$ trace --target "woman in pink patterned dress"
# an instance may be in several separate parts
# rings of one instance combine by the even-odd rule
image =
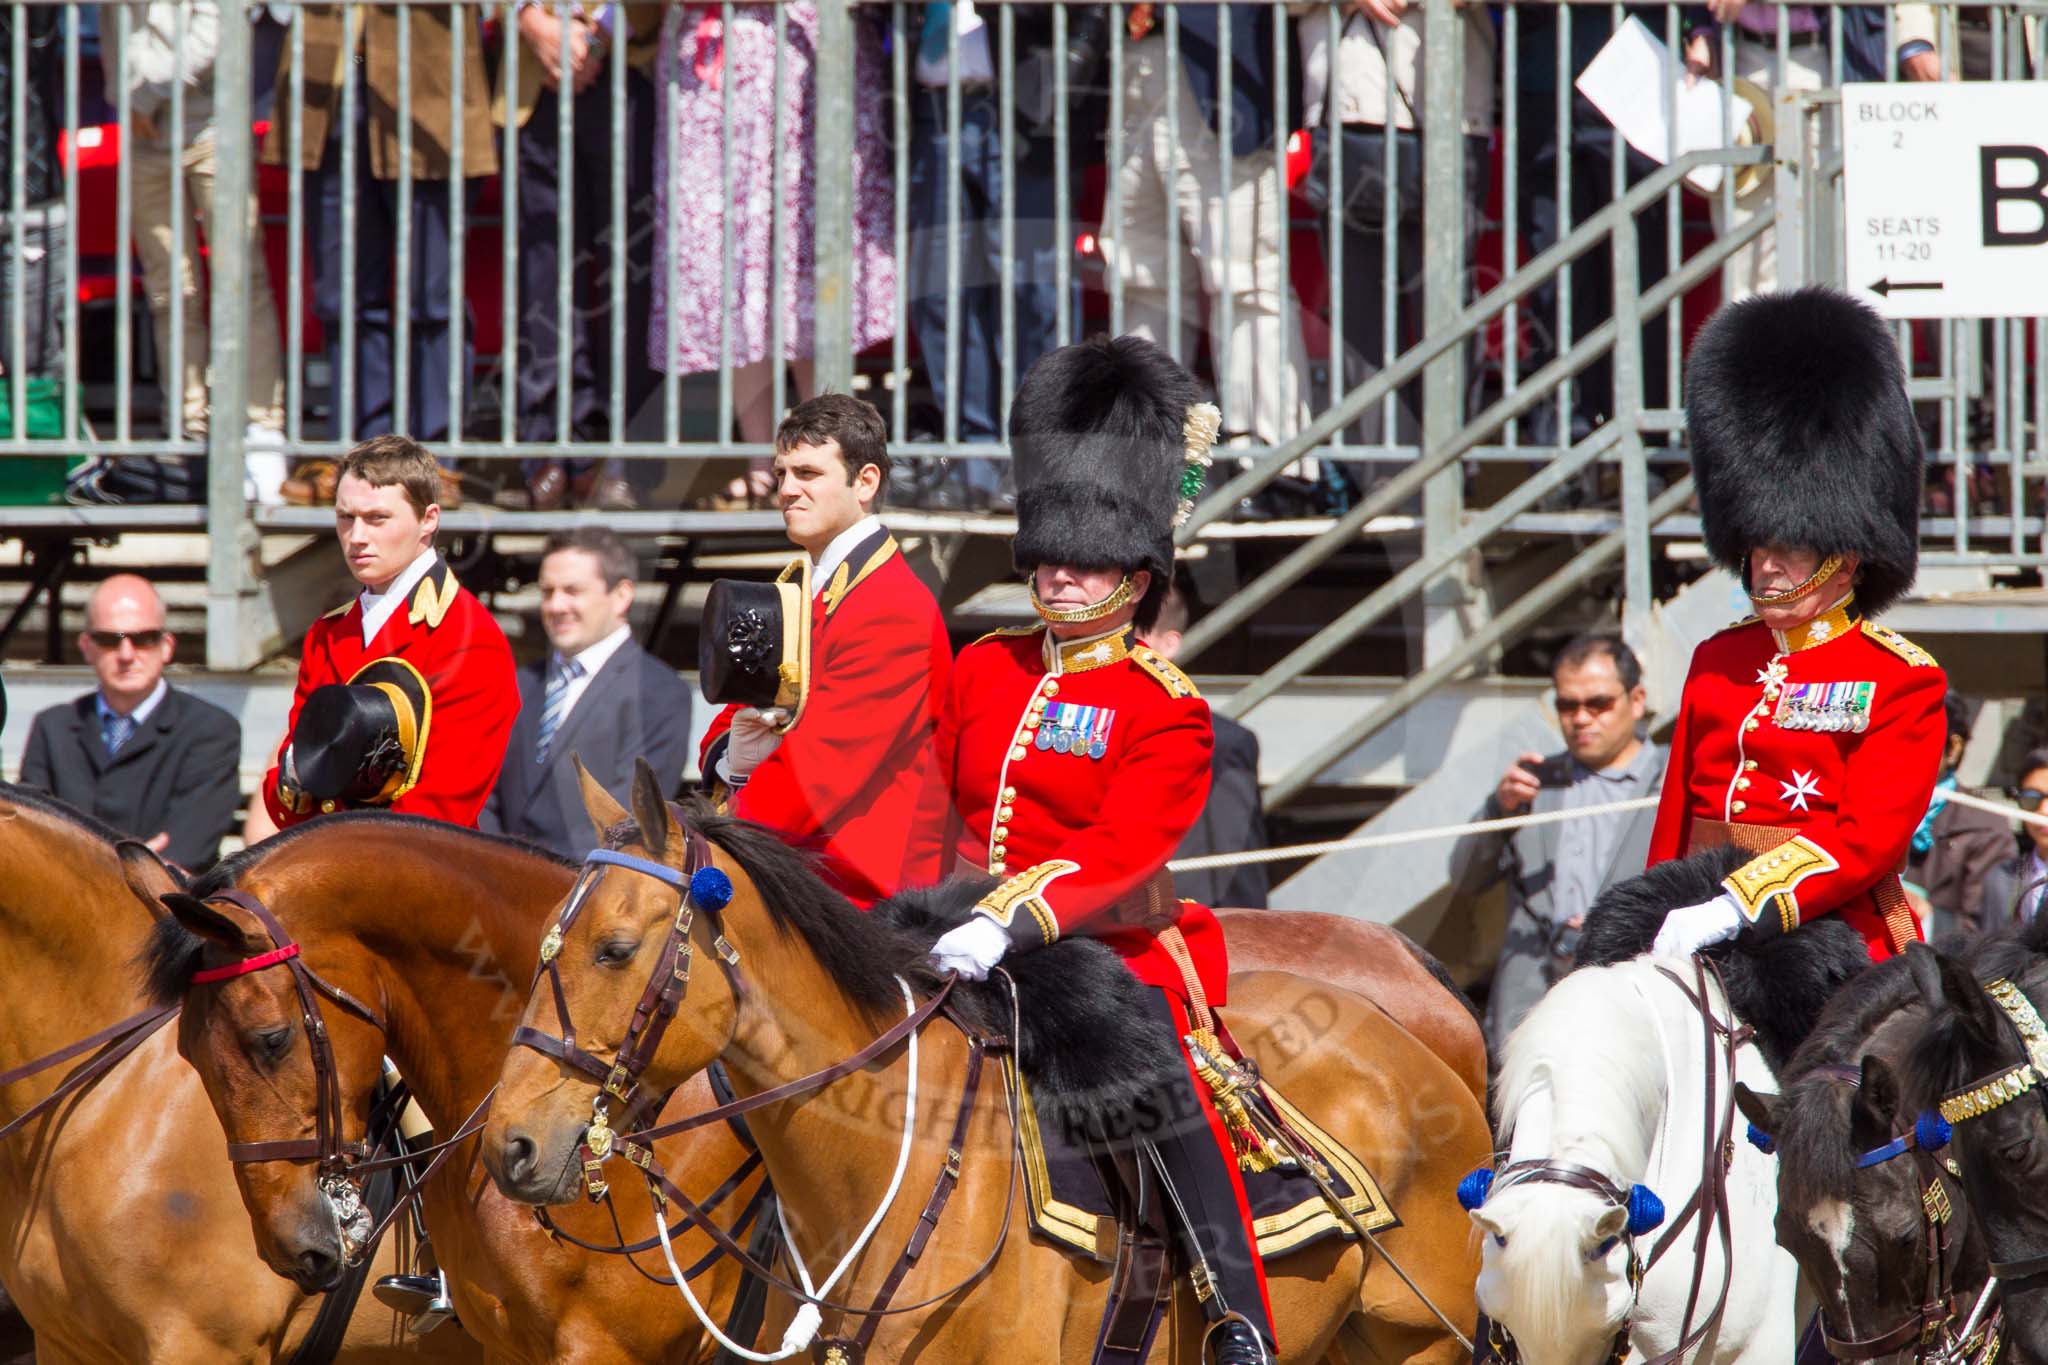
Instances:
[[[794,365],[799,396],[814,392],[814,253],[817,12],[810,0],[782,4],[737,7],[731,33],[724,33],[719,6],[691,5],[670,9],[658,60],[663,89],[674,89],[673,112],[664,97],[656,146],[658,201],[650,357],[655,369],[685,374],[718,370],[723,336],[733,368],[734,401],[742,441],[770,442],[778,415],[772,410],[770,298],[780,295],[783,360]],[[897,266],[891,254],[893,200],[882,104],[887,81],[879,37],[856,10],[852,331],[855,351],[894,335]],[[784,33],[782,186],[775,186],[775,18],[779,10]],[[729,229],[721,189],[722,102],[730,100],[732,183]],[[725,235],[732,235],[730,290],[720,302]],[[783,214],[783,251],[775,262],[774,213]]]

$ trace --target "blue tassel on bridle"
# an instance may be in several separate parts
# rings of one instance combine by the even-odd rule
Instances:
[[[1665,1208],[1660,1198],[1647,1186],[1635,1183],[1630,1189],[1627,1207],[1628,1218],[1627,1231],[1630,1237],[1641,1236],[1653,1230],[1664,1222],[1666,1215]]]
[[[1483,1205],[1491,1189],[1495,1176],[1494,1170],[1489,1166],[1480,1166],[1466,1175],[1457,1185],[1456,1196],[1461,1207],[1468,1212],[1474,1211]]]
[[[734,894],[733,884],[727,874],[715,867],[706,865],[692,874],[689,884],[689,898],[697,907],[715,914],[729,904]]]
[[[1753,1123],[1747,1126],[1747,1139],[1752,1146],[1766,1155],[1775,1154],[1776,1144],[1773,1136]]]

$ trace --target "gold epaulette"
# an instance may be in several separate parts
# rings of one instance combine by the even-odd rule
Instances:
[[[424,622],[429,629],[438,628],[460,591],[460,586],[444,562],[437,562],[422,578],[412,594],[408,622],[416,625]]]
[[[1036,635],[1045,628],[1041,625],[1029,624],[1000,627],[991,631],[971,642],[970,647],[995,639],[1005,637],[1020,637]]]
[[[1174,664],[1148,646],[1138,645],[1130,652],[1130,658],[1145,672],[1164,687],[1170,695],[1177,697],[1199,698],[1200,694],[1193,681]]]
[[[1761,618],[1751,614],[1717,631],[1715,635],[1731,633],[1759,623]]]
[[[1865,635],[1873,641],[1915,667],[1935,667],[1938,663],[1931,654],[1889,627],[1866,621],[1864,628]]]
[[[344,616],[355,603],[356,598],[352,597],[338,606],[324,613],[321,619],[332,619]]]

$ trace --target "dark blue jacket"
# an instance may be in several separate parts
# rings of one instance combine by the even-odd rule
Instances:
[[[1190,86],[1209,126],[1220,133],[1220,112],[1223,83],[1220,57],[1222,24],[1228,22],[1230,37],[1231,152],[1238,158],[1273,149],[1276,139],[1301,124],[1300,63],[1294,51],[1292,20],[1284,20],[1278,39],[1287,45],[1283,102],[1286,128],[1275,128],[1275,97],[1281,78],[1281,64],[1276,54],[1275,16],[1286,12],[1278,5],[1192,4],[1179,9],[1179,52]]]

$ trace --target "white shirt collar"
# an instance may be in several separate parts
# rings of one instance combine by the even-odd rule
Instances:
[[[138,730],[165,698],[169,690],[166,679],[160,677],[151,693],[129,713],[129,718]],[[104,693],[96,692],[96,708],[99,714],[119,714],[118,709],[113,706]]]
[[[812,580],[814,597],[823,593],[840,564],[846,561],[856,547],[866,538],[882,528],[878,516],[870,513],[836,536],[828,545],[814,566]]]
[[[572,657],[582,667],[582,677],[593,677],[630,637],[630,624],[622,623],[611,633]],[[559,651],[554,651],[554,658],[561,658]]]
[[[362,617],[363,641],[366,649],[387,621],[407,599],[411,591],[425,575],[436,561],[437,555],[433,547],[429,545],[397,576],[383,593],[374,593],[366,589],[359,595]]]

